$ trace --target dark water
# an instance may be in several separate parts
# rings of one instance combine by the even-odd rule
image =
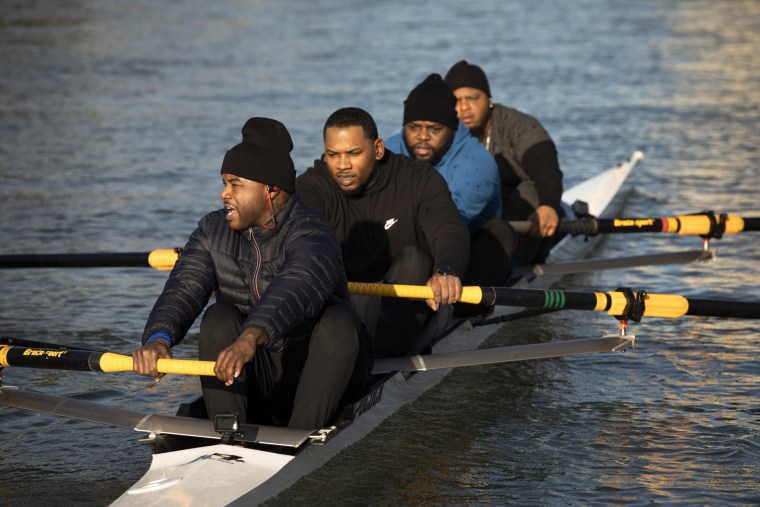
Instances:
[[[295,142],[294,159],[301,170],[320,154],[323,120],[338,107],[357,104],[373,113],[385,138],[400,129],[403,98],[416,83],[466,57],[487,70],[495,100],[537,115],[557,141],[568,185],[643,149],[648,157],[632,177],[633,190],[624,213],[630,216],[661,216],[712,209],[756,217],[760,159],[760,3],[748,1],[613,2],[594,0],[383,2],[158,2],[4,1],[0,7],[0,253],[141,251],[182,245],[201,215],[218,206],[219,168],[224,151],[238,141],[240,126],[252,115],[277,117],[289,127]],[[628,353],[462,369],[284,495],[279,504],[571,505],[645,504],[746,505],[760,502],[760,379],[757,329],[752,321],[684,317],[678,320],[652,319],[633,326],[639,348]],[[135,443],[135,433],[1,408],[0,417],[0,505],[105,505],[139,477],[150,463],[149,450]],[[130,352],[167,274],[150,270],[0,270],[0,334]],[[710,263],[636,269],[570,277],[560,285],[568,289],[611,290],[622,285],[655,293],[760,300],[758,236],[745,233],[714,242],[719,257]],[[167,378],[158,385],[133,375],[4,370],[4,383],[166,414],[197,390],[195,379]],[[594,336],[616,331],[616,320],[603,314],[567,312],[511,324],[491,337],[488,344]],[[700,247],[695,237],[614,237],[606,239],[594,256],[633,255]],[[193,338],[177,355],[194,357]]]

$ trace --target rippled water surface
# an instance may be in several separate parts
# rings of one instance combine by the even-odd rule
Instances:
[[[486,68],[495,100],[538,116],[556,140],[567,185],[573,184],[642,148],[647,157],[632,176],[626,216],[658,216],[712,210],[760,217],[756,196],[760,177],[760,3],[749,1],[609,1],[349,2],[203,2],[9,1],[0,4],[0,253],[138,251],[182,246],[201,215],[218,206],[219,168],[224,151],[237,142],[241,125],[252,115],[282,119],[293,135],[296,166],[303,171],[321,152],[321,128],[326,116],[339,107],[358,104],[373,113],[384,138],[400,129],[403,99],[415,84],[465,58]],[[754,504],[760,500],[760,383],[757,327],[752,321],[689,317],[676,320],[648,319],[632,327],[639,346],[628,352],[456,370],[437,386],[278,499],[274,504],[467,505]],[[151,458],[134,433],[0,407],[0,505],[106,505],[144,473]],[[127,353],[137,346],[145,320],[167,274],[147,269],[0,270],[0,334],[94,347]],[[566,277],[558,288],[609,291],[621,286],[693,297],[760,300],[760,269],[757,232],[714,240],[715,261],[682,266],[658,266]],[[3,383],[165,414],[197,391],[196,380],[170,376],[159,384],[131,375],[5,369]],[[568,311],[510,324],[494,332],[487,345],[599,336],[616,330],[616,321],[607,315]],[[592,256],[607,257],[700,248],[698,237],[630,236],[608,236]],[[194,336],[175,352],[181,357],[194,357]]]

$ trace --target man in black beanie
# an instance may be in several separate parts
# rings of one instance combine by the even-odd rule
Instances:
[[[211,420],[218,413],[237,413],[240,422],[285,425],[293,428],[312,429],[324,427],[334,417],[342,402],[351,401],[362,393],[368,381],[372,360],[371,345],[351,305],[340,247],[333,232],[320,214],[305,205],[295,192],[295,169],[290,155],[293,145],[287,129],[279,122],[265,118],[252,118],[242,127],[243,141],[226,152],[221,170],[224,187],[221,193],[224,208],[203,217],[187,243],[150,315],[143,336],[141,348],[133,352],[135,371],[160,381],[156,360],[172,357],[171,348],[179,344],[215,292],[216,300],[206,311],[200,324],[199,359],[215,361],[215,377],[200,378],[206,409]]]
[[[513,229],[502,218],[499,175],[495,161],[456,117],[456,99],[439,74],[431,74],[410,92],[404,104],[403,126],[401,132],[386,139],[385,147],[391,151],[431,163],[445,179],[462,220],[472,234],[470,263],[463,278],[465,283],[477,285],[503,285],[508,281],[511,270],[511,256],[515,248],[516,235]]]
[[[463,60],[453,65],[444,80],[456,97],[456,110],[461,121],[497,161],[500,173],[503,216],[505,220],[530,220],[532,238],[521,238],[513,261],[520,266],[543,261],[556,238],[552,238],[556,230],[559,218],[563,176],[559,166],[556,145],[537,119],[515,109],[493,103],[489,84],[485,74],[481,68]]]

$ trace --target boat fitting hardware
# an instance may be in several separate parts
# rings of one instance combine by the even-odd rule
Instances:
[[[630,320],[634,322],[640,322],[645,310],[645,299],[647,295],[646,290],[640,290],[634,293],[632,289],[628,287],[618,287],[615,291],[623,293],[626,299],[626,305],[621,315],[615,317],[621,320]]]
[[[230,444],[234,441],[234,437],[242,435],[242,432],[239,431],[238,414],[234,413],[220,413],[215,416],[214,423],[214,430],[221,435],[221,442],[224,444]]]
[[[317,430],[311,434],[307,437],[314,443],[318,443],[319,444],[324,443],[337,431],[337,426],[331,426]]]

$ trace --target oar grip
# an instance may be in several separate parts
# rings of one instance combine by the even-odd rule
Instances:
[[[356,295],[405,298],[416,299],[433,299],[433,292],[431,288],[427,286],[421,286],[394,284],[383,284],[352,282],[348,283],[351,294]],[[460,302],[465,303],[479,304],[482,300],[482,291],[480,287],[476,286],[471,286],[467,287],[463,287],[463,293]]]
[[[421,299],[428,299],[433,297],[432,288],[425,286],[418,286],[394,284],[384,284],[353,282],[348,283],[350,294],[357,295],[406,298]]]
[[[189,375],[202,376],[215,376],[214,369],[214,361],[187,360],[171,359],[158,359],[157,370],[162,373]]]
[[[172,359],[158,359],[157,365],[157,369],[160,373],[201,376],[215,376],[213,369],[215,363],[211,361],[185,360]],[[133,357],[114,353],[105,353],[101,356],[99,364],[100,368],[104,372],[121,372],[133,370]]]
[[[100,357],[99,366],[102,372],[116,372],[133,371],[133,357],[120,354],[106,352]]]

